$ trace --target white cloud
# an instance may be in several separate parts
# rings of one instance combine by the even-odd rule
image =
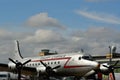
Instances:
[[[59,52],[60,53],[71,52],[80,51],[82,47],[83,48],[85,52],[92,54],[102,55],[104,54],[105,56],[108,51],[109,53],[109,49],[108,47],[111,43],[117,44],[117,47],[120,47],[120,37],[119,39],[120,32],[117,31],[109,28],[101,27],[91,27],[84,31],[80,31],[82,30],[68,32],[72,34],[64,34],[61,32],[54,31],[50,30],[40,29],[32,33],[28,34],[24,33],[20,33],[12,32],[7,39],[0,36],[0,49],[1,53],[0,54],[2,57],[5,56],[5,58],[4,60],[8,58],[10,55],[10,54],[14,53],[14,43],[13,43],[15,38],[20,40],[20,47],[22,55],[26,57],[27,56],[37,56],[39,51],[42,49],[47,48],[51,50],[55,50]],[[10,33],[5,30],[3,30],[3,35],[8,33]],[[2,59],[3,61],[3,58],[0,58],[0,60]],[[14,34],[14,38],[13,36]]]
[[[118,17],[113,15],[100,13],[94,12],[90,12],[83,10],[85,11],[81,10],[77,10],[79,11],[76,11],[76,13],[87,18],[99,21],[112,24],[120,24],[120,18],[118,18]]]
[[[46,30],[40,29],[41,30],[37,30],[34,35],[30,36],[29,36],[24,40],[27,42],[36,42],[45,43],[58,42],[64,39],[62,37],[58,32],[50,30]]]
[[[26,23],[28,26],[37,27],[53,27],[63,29],[67,28],[63,25],[61,24],[60,23],[57,19],[56,19],[48,16],[48,13],[41,13],[37,14],[33,16],[30,17],[26,22]]]
[[[8,31],[3,29],[0,29],[0,37],[4,37],[10,35],[12,33]]]
[[[76,31],[72,34],[71,38],[73,38],[73,41],[70,42],[72,46],[71,47],[73,51],[76,50],[76,51],[80,50],[80,48],[86,49],[85,50],[85,51],[91,54],[95,54],[99,55],[103,54],[105,55],[108,51],[108,49],[109,51],[108,46],[113,44],[117,44],[117,46],[120,46],[119,44],[120,42],[120,38],[118,37],[120,34],[120,32],[117,31],[109,28],[101,27],[92,27],[90,28],[85,31]]]

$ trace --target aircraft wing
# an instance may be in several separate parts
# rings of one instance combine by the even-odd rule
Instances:
[[[28,67],[23,67],[22,72],[22,74],[27,75],[36,75],[37,73],[36,68]]]
[[[23,67],[22,70],[22,74],[27,75],[36,75],[37,73],[36,68],[27,67]],[[8,64],[0,63],[0,71],[1,71],[14,72],[16,70],[11,70],[8,66]]]
[[[94,60],[101,63],[108,63],[109,61],[109,57],[110,59],[109,55],[107,56],[103,55],[105,56],[92,56],[93,60]],[[116,53],[115,52],[112,56],[112,62],[116,62],[116,61],[120,60],[120,54]]]
[[[0,71],[10,71],[9,67],[8,69],[8,64],[0,63]]]

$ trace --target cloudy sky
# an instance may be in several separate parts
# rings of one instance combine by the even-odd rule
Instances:
[[[82,47],[86,53],[89,53],[93,55],[106,55],[109,51],[108,45],[114,45],[118,47],[117,51],[120,51],[120,20],[120,9],[119,11],[120,5],[119,6],[120,1],[118,0],[68,0],[70,1],[64,0],[34,0],[36,1],[30,0],[0,0],[0,62],[4,62],[8,61],[8,57],[11,57],[14,52],[14,40],[19,40],[20,42],[20,46],[22,55],[26,57],[29,56],[37,56],[39,51],[42,49],[47,48],[53,50],[58,51],[58,53],[74,52],[80,51]]]

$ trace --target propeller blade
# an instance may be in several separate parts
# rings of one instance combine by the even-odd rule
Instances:
[[[21,80],[21,70],[18,70],[18,80]]]
[[[109,68],[109,66],[105,65],[103,65],[104,67]]]
[[[114,65],[113,66],[113,67],[117,65],[119,61],[120,60],[116,61]]]
[[[41,63],[41,65],[42,63],[44,67],[48,67],[47,66],[44,62],[43,64],[43,61],[40,61]]]
[[[16,64],[17,64],[13,59],[9,58],[10,61]]]
[[[113,55],[112,51],[111,46],[109,46],[110,52],[109,64],[110,66],[112,63],[112,53]]]
[[[120,68],[120,66],[114,66],[114,69],[116,69]]]
[[[32,59],[28,60],[21,65],[24,65],[30,62],[31,60]]]
[[[59,66],[55,66],[54,68],[51,69],[56,69],[61,67],[61,65],[57,65]]]

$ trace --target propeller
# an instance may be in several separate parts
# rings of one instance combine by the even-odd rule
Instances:
[[[116,47],[112,46],[109,46],[110,52],[109,65],[110,66],[102,65],[107,68],[108,68],[109,72],[109,80],[112,80],[110,79],[115,80],[114,68],[115,69],[120,67],[115,67],[119,62],[119,60],[114,63],[114,65],[112,65],[112,56],[114,51],[116,51]]]
[[[44,63],[42,62],[44,61],[40,61],[41,63],[41,65],[42,63],[45,68],[46,66],[46,72],[48,75],[49,76],[54,75],[52,74],[56,74],[55,73],[54,69],[60,68],[62,66],[60,65],[53,67],[53,68]]]
[[[115,76],[114,71],[115,67],[118,63],[120,61],[116,61],[114,65],[109,65],[111,66],[102,65],[107,68],[108,68],[109,72],[109,79],[112,75],[113,76],[113,80],[115,80]]]
[[[18,72],[18,80],[22,79],[21,78],[21,71],[24,65],[30,62],[32,60],[28,60],[23,63],[19,62],[18,60],[14,61],[14,60],[10,58],[8,59],[16,65],[16,68]]]

